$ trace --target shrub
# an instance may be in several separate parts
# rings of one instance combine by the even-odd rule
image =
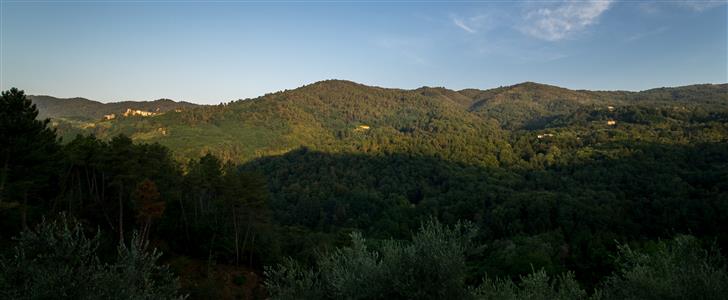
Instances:
[[[147,251],[147,243],[135,234],[128,246],[124,244],[119,245],[117,260],[113,263],[102,263],[97,254],[100,237],[99,231],[92,237],[87,237],[81,224],[71,218],[62,215],[54,221],[44,221],[34,230],[26,230],[17,237],[12,257],[0,257],[0,298],[7,299],[181,299],[186,297],[179,295],[177,281],[167,267],[155,264],[161,254],[155,250]]]
[[[617,260],[621,269],[608,278],[604,285],[604,297],[610,299],[724,299],[728,293],[728,276],[723,259],[719,252],[715,247],[705,250],[694,236],[680,235],[668,242],[662,241],[657,243],[652,252],[635,251],[626,245],[620,245]]]

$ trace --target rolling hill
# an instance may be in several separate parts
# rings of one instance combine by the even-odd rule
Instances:
[[[436,156],[455,161],[494,166],[501,160],[508,160],[508,150],[514,141],[514,133],[525,130],[537,131],[560,126],[566,119],[582,119],[601,124],[607,119],[625,119],[638,108],[663,109],[665,113],[694,114],[709,111],[714,112],[728,110],[728,84],[661,88],[639,92],[574,90],[530,82],[487,90],[470,89],[455,91],[444,88],[423,87],[414,90],[392,89],[368,86],[348,81],[327,80],[288,90],[269,94],[256,98],[212,106],[201,106],[164,100],[148,102],[126,102],[103,104],[79,98],[69,99],[56,99],[48,97],[32,97],[42,114],[61,121],[54,122],[62,136],[69,139],[78,133],[92,133],[102,138],[125,134],[138,141],[158,142],[171,148],[179,158],[191,158],[211,152],[225,159],[240,162],[275,154],[282,154],[302,146],[329,152],[364,153],[406,153]],[[150,117],[137,116],[100,120],[103,114],[122,112],[129,107],[144,110],[168,112]],[[84,122],[67,121],[72,115],[86,118]]]

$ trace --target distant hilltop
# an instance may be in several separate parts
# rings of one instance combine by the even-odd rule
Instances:
[[[133,116],[141,116],[145,117],[157,115],[171,111],[181,111],[203,106],[197,104],[186,102],[178,102],[168,99],[161,99],[153,101],[129,101],[109,103],[103,103],[96,101],[83,98],[58,98],[50,96],[27,96],[37,107],[39,111],[39,118],[73,118],[89,120],[110,120],[122,116],[128,117]]]

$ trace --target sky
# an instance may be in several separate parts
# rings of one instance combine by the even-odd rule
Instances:
[[[642,90],[656,87],[728,82],[728,6],[725,1],[588,1],[383,1],[379,0],[361,1],[155,1],[121,0],[104,1],[0,0],[0,87],[3,91],[15,86],[29,94],[87,98],[104,102],[153,100],[161,98],[211,104],[254,97],[327,79],[345,79],[369,85],[410,89],[425,86],[441,86],[452,89],[475,88],[484,89],[532,81],[576,89],[611,90]]]

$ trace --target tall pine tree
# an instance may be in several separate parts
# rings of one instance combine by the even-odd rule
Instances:
[[[13,88],[3,92],[0,101],[0,210],[11,209],[18,209],[21,226],[26,228],[29,207],[41,204],[39,200],[45,197],[54,186],[50,183],[57,172],[59,157],[59,146],[54,129],[49,128],[49,119],[37,120],[38,112],[35,105],[25,96],[24,91]]]

